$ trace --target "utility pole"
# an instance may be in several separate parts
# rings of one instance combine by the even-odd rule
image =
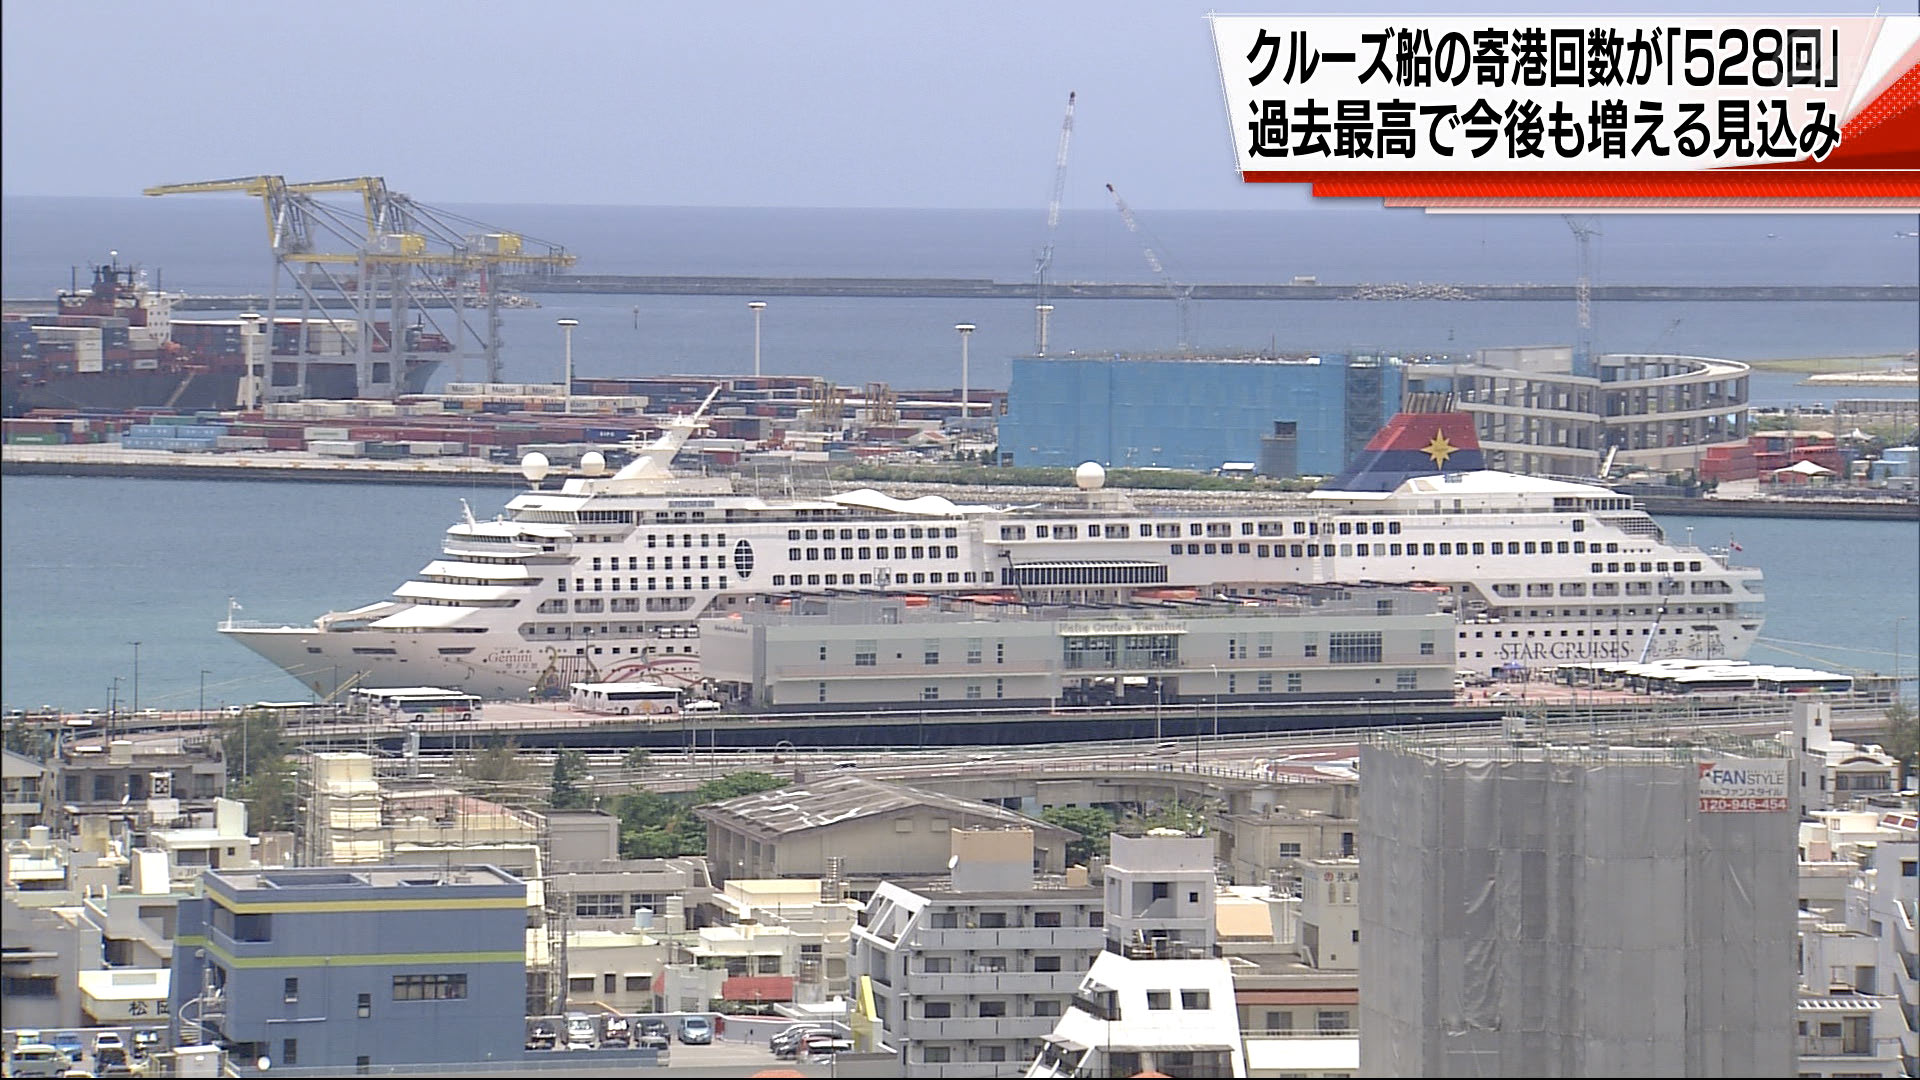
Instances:
[[[969,396],[969,341],[971,333],[977,328],[972,323],[962,323],[955,326],[961,337],[962,351],[961,394],[960,407],[961,431],[964,436],[970,416],[968,402]]]
[[[139,709],[139,651],[142,643],[138,641],[129,642],[133,648],[132,710],[137,716]]]
[[[564,375],[565,385],[563,391],[565,401],[564,412],[570,414],[572,410],[573,382],[573,364],[571,344],[573,330],[578,324],[578,320],[570,318],[557,319],[557,324],[562,328],[564,337]]]

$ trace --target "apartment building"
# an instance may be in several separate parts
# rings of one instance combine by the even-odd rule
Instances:
[[[881,883],[853,932],[852,971],[861,984],[857,994],[898,1054],[901,1072],[912,1077],[992,1077],[1021,1075],[1061,1015],[1105,941],[1101,891],[1084,884],[1058,884],[1035,879],[1032,834],[1024,829],[951,831],[951,878],[945,887],[907,888]]]

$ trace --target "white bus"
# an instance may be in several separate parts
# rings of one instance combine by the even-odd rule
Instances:
[[[676,688],[652,682],[614,682],[610,683],[571,683],[571,703],[575,708],[591,712],[622,715],[673,715],[679,712],[681,691]]]
[[[352,693],[357,709],[371,718],[409,721],[428,720],[473,720],[479,715],[482,699],[477,696],[459,691],[434,687],[400,687],[396,688],[355,688]]]

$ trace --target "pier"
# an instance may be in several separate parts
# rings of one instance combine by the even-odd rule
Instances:
[[[503,278],[501,288],[516,294],[586,294],[774,297],[1035,299],[1035,287],[1031,282],[1004,282],[978,278],[809,277],[659,275],[554,275]],[[1178,287],[1182,295],[1193,300],[1381,301],[1414,300],[1574,302],[1576,289],[1572,284],[1351,283],[1290,282],[1286,283],[1198,283]],[[1677,302],[1826,302],[1889,301],[1920,304],[1920,285],[1767,286],[1763,285],[1648,285],[1593,285],[1592,301]],[[1142,282],[1051,282],[1048,287],[1048,300],[1164,300],[1168,295],[1165,284]],[[269,301],[263,294],[184,296],[173,303],[176,311],[265,311]],[[8,313],[46,312],[54,307],[53,299],[6,299],[3,306]],[[288,294],[277,301],[283,311],[299,310],[301,298]],[[423,299],[424,307],[451,307],[444,299]]]

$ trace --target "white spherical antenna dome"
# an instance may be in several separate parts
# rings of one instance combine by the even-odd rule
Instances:
[[[1074,475],[1075,484],[1082,490],[1089,491],[1097,490],[1104,486],[1107,471],[1097,462],[1088,461],[1083,463],[1076,468]]]
[[[533,452],[524,456],[520,463],[520,468],[523,475],[530,483],[538,484],[548,473],[550,469],[550,462],[544,454],[537,452]]]
[[[606,460],[603,454],[597,451],[589,451],[581,456],[580,467],[582,474],[591,477],[601,476],[606,470]]]

